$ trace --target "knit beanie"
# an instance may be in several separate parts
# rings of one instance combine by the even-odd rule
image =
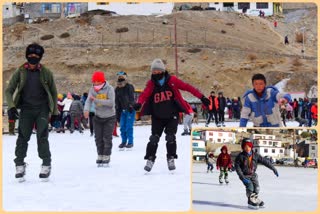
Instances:
[[[127,80],[127,73],[123,71],[121,71],[117,73],[117,79],[123,79]]]
[[[157,59],[153,60],[153,61],[151,65],[151,72],[155,70],[159,70],[163,72],[165,72],[165,66],[162,60],[160,59]]]
[[[100,71],[95,71],[92,76],[92,82],[103,82],[107,81],[105,79],[104,72]]]
[[[243,151],[245,147],[247,145],[252,148],[253,148],[253,144],[250,139],[246,138],[244,139],[243,139],[241,147]]]

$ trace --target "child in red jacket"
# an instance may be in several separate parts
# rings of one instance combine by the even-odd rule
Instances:
[[[219,183],[222,184],[223,182],[223,180],[222,179],[224,175],[225,183],[227,184],[229,183],[228,178],[228,170],[230,170],[232,166],[232,161],[230,155],[228,154],[228,150],[226,145],[225,145],[221,148],[221,152],[219,155],[217,159],[216,166],[218,171],[220,168]]]
[[[188,114],[192,113],[188,109],[188,103],[183,98],[179,90],[183,90],[189,92],[201,100],[205,105],[209,105],[210,101],[198,90],[192,86],[169,74],[165,69],[165,67],[161,59],[155,59],[151,65],[151,80],[148,81],[146,87],[139,97],[137,102],[134,106],[135,111],[139,110],[142,105],[141,115],[151,115],[152,122],[151,129],[151,133],[144,158],[147,162],[144,168],[147,172],[150,172],[155,162],[158,143],[163,132],[164,131],[166,135],[167,161],[169,171],[170,170],[175,170],[175,165],[174,160],[178,157],[176,153],[177,148],[176,139],[176,134],[178,125],[179,113],[182,112]]]

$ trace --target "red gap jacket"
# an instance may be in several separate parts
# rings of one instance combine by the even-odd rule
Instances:
[[[184,112],[188,114],[192,113],[192,109],[188,103],[184,100],[179,90],[183,90],[188,92],[192,94],[196,97],[200,99],[204,96],[203,95],[199,90],[192,86],[186,83],[179,79],[175,76],[166,75],[167,80],[165,84],[168,84],[169,86],[172,90],[174,94],[174,98],[180,106],[184,111]],[[155,85],[156,84],[152,81],[154,80],[149,80],[146,85],[145,89],[143,91],[140,95],[137,103],[138,103],[142,104],[141,115],[150,115],[151,113],[149,107],[150,98],[151,98]]]

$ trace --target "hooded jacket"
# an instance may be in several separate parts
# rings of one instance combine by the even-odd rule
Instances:
[[[230,155],[228,154],[228,150],[227,146],[224,145],[221,149],[220,152],[221,150],[221,152],[218,157],[217,160],[216,164],[217,168],[231,168],[232,166],[232,161]],[[225,154],[222,152],[225,148],[226,152]]]
[[[90,111],[90,109],[93,102],[95,105],[95,116],[99,117],[100,118],[108,118],[114,116],[115,116],[115,95],[114,88],[106,81],[104,86],[103,87],[103,88],[98,91],[95,91],[93,86],[90,88],[86,102],[84,107],[84,111]],[[91,96],[95,97],[94,101],[90,99]]]
[[[272,86],[268,86],[270,87],[266,87],[261,97],[260,98],[254,90],[250,90],[245,93],[243,97],[245,99],[243,107],[241,112],[240,127],[246,127],[249,118],[251,118],[255,127],[280,127],[281,121],[280,113],[279,108],[279,102],[281,98],[285,98],[289,101],[291,100],[291,96],[288,94],[280,93],[277,88]]]

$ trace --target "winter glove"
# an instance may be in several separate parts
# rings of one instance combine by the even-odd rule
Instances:
[[[13,107],[9,109],[8,112],[8,116],[9,120],[15,120],[19,119],[19,114],[16,108],[14,107]]]
[[[140,103],[136,103],[133,105],[133,109],[137,111],[141,108],[142,105]]]
[[[278,171],[275,169],[273,171],[276,176],[279,177]]]
[[[244,178],[242,180],[244,184],[250,184],[251,183],[250,179]]]
[[[131,104],[128,109],[129,113],[132,113],[134,110],[133,106]]]
[[[210,100],[203,95],[201,99],[201,101],[205,106],[209,106],[210,104]]]

